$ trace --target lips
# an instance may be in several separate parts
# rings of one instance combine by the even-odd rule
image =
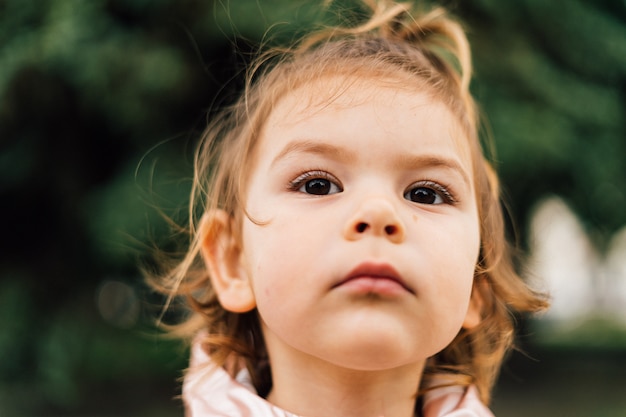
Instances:
[[[359,265],[355,268],[342,280],[336,284],[333,288],[342,287],[348,287],[359,292],[375,293],[379,292],[384,293],[394,292],[398,289],[414,294],[413,289],[409,287],[395,268],[388,264],[384,263],[379,263],[367,262]]]

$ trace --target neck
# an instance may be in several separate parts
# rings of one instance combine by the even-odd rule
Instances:
[[[312,417],[323,416],[360,417],[414,417],[416,397],[424,363],[417,363],[390,369],[371,371],[346,369],[326,362],[313,360],[306,361],[304,367],[302,361],[292,362],[288,356],[281,356],[278,361],[272,360],[273,387],[267,400],[283,409],[299,415]]]

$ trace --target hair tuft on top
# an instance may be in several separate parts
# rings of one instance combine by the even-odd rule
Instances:
[[[425,93],[443,102],[458,119],[470,148],[479,215],[481,242],[480,258],[475,270],[474,289],[483,302],[481,323],[471,330],[462,329],[449,346],[428,360],[420,392],[441,384],[476,385],[483,402],[487,404],[503,358],[514,342],[514,315],[539,311],[548,306],[546,297],[527,286],[514,269],[510,247],[506,240],[499,185],[495,171],[484,156],[479,137],[476,105],[468,89],[472,73],[470,48],[462,26],[441,8],[417,13],[409,2],[364,0],[360,3],[370,10],[368,18],[353,25],[328,26],[306,36],[293,46],[262,52],[251,65],[244,89],[238,101],[214,117],[206,128],[196,154],[193,189],[190,198],[189,251],[163,274],[149,278],[157,290],[167,294],[169,302],[175,298],[185,299],[193,315],[174,329],[175,333],[190,339],[202,333],[202,344],[216,365],[222,366],[235,358],[245,363],[259,392],[268,392],[271,382],[264,343],[256,311],[243,314],[228,312],[222,308],[200,257],[201,242],[209,232],[202,225],[201,217],[213,209],[222,209],[232,217],[229,226],[241,246],[241,223],[246,214],[245,197],[249,168],[263,125],[278,101],[298,87],[330,75],[342,77],[347,82],[356,78],[374,77],[380,80],[395,80],[395,86]]]

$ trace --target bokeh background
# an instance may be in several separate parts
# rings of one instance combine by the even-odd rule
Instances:
[[[0,0],[0,284],[0,416],[182,416],[177,378],[187,362],[184,346],[160,337],[153,324],[163,300],[148,289],[137,266],[149,264],[152,247],[174,248],[163,214],[184,223],[193,149],[212,109],[231,101],[241,85],[241,72],[253,48],[263,40],[289,40],[318,18],[318,2],[298,0]],[[459,0],[442,2],[466,23],[475,54],[476,78],[472,87],[487,117],[497,151],[495,158],[513,216],[509,224],[521,247],[520,270],[537,285],[553,292],[555,309],[542,318],[520,318],[520,352],[513,353],[502,372],[492,408],[501,416],[626,416],[626,2],[615,0]]]

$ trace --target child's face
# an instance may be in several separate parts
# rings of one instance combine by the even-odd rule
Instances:
[[[382,86],[371,80],[362,80],[346,88],[330,102],[324,94],[325,87],[342,81],[329,77],[290,92],[272,111],[258,143],[247,188],[246,208],[254,222],[244,219],[242,265],[251,283],[270,356],[298,358],[362,370],[378,370],[421,363],[448,345],[463,325],[475,325],[478,307],[470,301],[474,271],[479,251],[479,226],[469,151],[457,122],[444,105],[420,93]]]

